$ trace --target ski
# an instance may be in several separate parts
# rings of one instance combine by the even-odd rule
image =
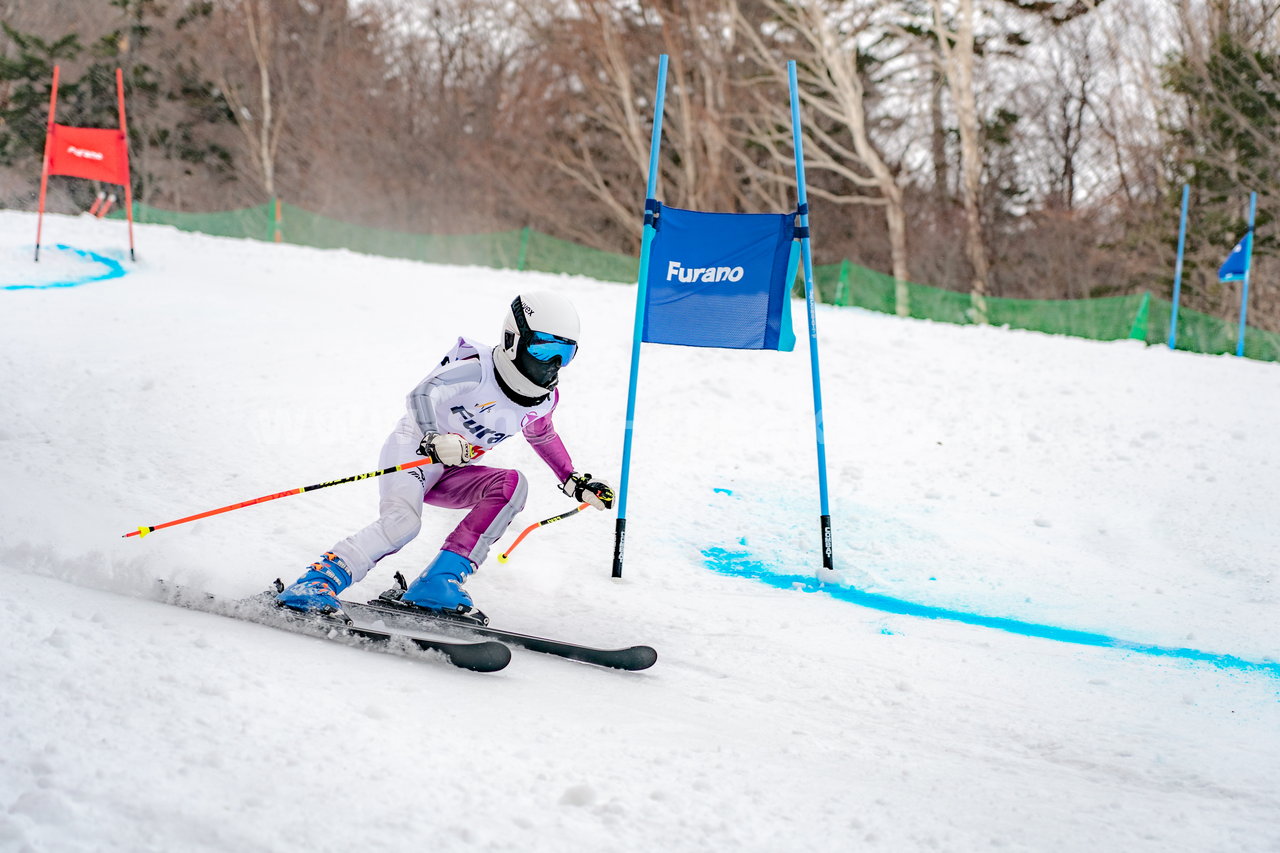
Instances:
[[[396,626],[411,626],[460,638],[471,637],[484,638],[575,661],[610,668],[632,671],[643,670],[653,666],[657,659],[657,651],[650,646],[642,645],[613,649],[598,648],[550,638],[530,635],[498,629],[466,620],[465,616],[436,615],[398,602],[395,598],[378,598],[363,604],[345,601],[340,602],[345,611],[352,616],[358,616],[362,622],[374,622],[380,618],[384,624]]]
[[[273,604],[274,591],[239,600],[227,599],[157,581],[157,600],[181,607],[343,643],[350,646],[402,654],[418,651],[437,653],[453,666],[479,672],[493,672],[503,669],[511,659],[511,650],[501,643],[491,640],[450,640],[420,636],[413,632],[376,627],[358,619],[298,613]]]

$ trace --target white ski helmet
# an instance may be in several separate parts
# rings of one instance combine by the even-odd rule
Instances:
[[[516,296],[505,315],[501,342],[494,352],[494,362],[499,378],[518,395],[536,399],[546,396],[557,385],[559,369],[568,364],[576,354],[580,325],[577,311],[569,300],[557,294],[548,292],[535,292]]]

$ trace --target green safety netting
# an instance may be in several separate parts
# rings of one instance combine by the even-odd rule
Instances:
[[[163,210],[140,203],[133,203],[134,221],[145,224],[160,224],[173,226],[181,230],[197,232],[219,236],[271,240],[273,236],[272,228],[274,207],[266,204],[237,210],[205,213],[194,213]],[[107,216],[113,219],[123,219],[125,215],[118,207]]]
[[[637,258],[578,245],[528,229],[468,235],[416,234],[353,225],[282,203],[221,212],[183,213],[134,204],[136,222],[171,225],[183,230],[222,236],[277,241],[320,248],[342,248],[357,252],[423,261],[581,275],[604,281],[635,282],[638,269]],[[1100,340],[1137,339],[1154,345],[1167,343],[1172,302],[1145,294],[1078,300],[1041,300],[989,298],[977,306],[970,295],[911,282],[899,283],[890,276],[846,261],[814,267],[815,296],[820,302],[897,314],[900,294],[906,301],[905,313],[913,318],[969,325],[983,319],[993,325]],[[1235,353],[1238,324],[1183,308],[1179,310],[1177,349],[1203,353]],[[1280,362],[1280,335],[1250,328],[1245,339],[1245,357]],[[803,280],[797,282],[797,294],[803,294]]]
[[[1215,354],[1236,352],[1238,339],[1238,322],[1179,308],[1175,348],[1184,351]],[[1265,361],[1280,361],[1280,335],[1251,327],[1246,330],[1244,352],[1245,357]],[[1148,343],[1166,343],[1169,336],[1169,324],[1173,306],[1170,301],[1152,296],[1149,300],[1149,320],[1145,338]]]
[[[638,274],[638,259],[629,256],[597,250],[526,229],[528,250],[519,269],[555,273],[566,273],[582,275],[604,281],[635,282]]]
[[[284,242],[320,248],[342,248],[364,253],[430,262],[579,274],[606,281],[635,281],[638,261],[626,256],[600,251],[525,229],[479,234],[447,235],[404,232],[360,226],[325,217],[285,203],[212,213],[186,213],[162,210],[142,204],[135,204],[135,218],[138,223],[167,224],[183,230],[225,236]]]

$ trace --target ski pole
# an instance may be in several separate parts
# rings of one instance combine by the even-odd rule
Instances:
[[[574,509],[553,517],[539,521],[525,528],[506,551],[497,555],[498,562],[503,563],[507,562],[511,553],[525,537],[538,528],[569,517],[589,507],[588,503],[583,503]]]
[[[276,499],[342,484],[349,483],[432,464],[430,457],[363,474],[353,475],[339,479],[287,490],[196,514],[182,518],[151,526],[143,526],[122,535],[122,539],[134,536],[144,537],[151,532]],[[480,448],[473,448],[473,459],[482,455],[485,451]]]

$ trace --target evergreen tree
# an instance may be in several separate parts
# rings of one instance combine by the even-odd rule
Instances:
[[[4,35],[16,50],[16,55],[0,54],[0,165],[11,166],[26,158],[38,158],[42,155],[46,131],[54,65],[74,59],[84,51],[78,33],[70,33],[54,40],[47,40],[33,34],[19,32],[8,24],[0,23]],[[60,88],[60,117],[74,116],[82,111],[79,85],[65,80]]]
[[[1171,198],[1185,181],[1192,186],[1191,224],[1187,239],[1187,265],[1183,291],[1194,306],[1212,313],[1234,312],[1238,303],[1235,288],[1220,285],[1215,274],[1218,266],[1245,231],[1248,193],[1256,190],[1260,196],[1253,252],[1255,267],[1274,251],[1275,240],[1266,227],[1274,218],[1268,199],[1280,192],[1280,54],[1271,47],[1250,47],[1229,27],[1224,27],[1199,56],[1189,52],[1173,56],[1163,67],[1166,88],[1178,97],[1179,110],[1165,117],[1165,131],[1174,140],[1181,164],[1168,190]]]
[[[1203,64],[1181,55],[1166,65],[1166,84],[1183,102],[1182,121],[1169,128],[1184,152],[1188,183],[1196,190],[1199,203],[1207,208],[1205,238],[1232,243],[1244,229],[1242,200],[1250,191],[1273,192],[1280,183],[1280,54],[1249,48],[1227,32],[1217,38]]]

